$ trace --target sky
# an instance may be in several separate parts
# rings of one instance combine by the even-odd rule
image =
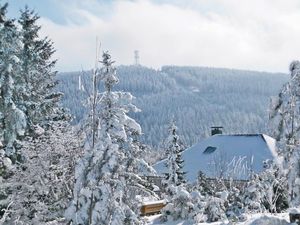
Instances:
[[[164,65],[184,65],[231,68],[276,72],[287,72],[291,61],[300,59],[300,0],[294,0],[110,0],[8,0],[9,5],[8,12],[9,17],[19,17],[19,10],[27,5],[38,13],[41,17],[39,22],[42,26],[41,36],[48,36],[53,40],[56,51],[55,56],[58,60],[57,71],[74,71],[93,68],[95,64],[96,40],[101,44],[101,51],[108,50],[118,65],[123,64],[134,64],[134,50],[139,50],[140,64],[157,69]],[[3,5],[5,0],[0,0]]]

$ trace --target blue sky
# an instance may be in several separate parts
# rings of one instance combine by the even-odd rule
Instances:
[[[25,0],[27,1],[19,0],[10,0],[8,1],[9,5],[9,9],[8,12],[9,16],[13,17],[17,17],[19,14],[20,9],[24,8],[26,4],[27,5],[32,9],[33,9],[40,14],[39,15],[50,19],[57,23],[64,23],[64,15],[63,10],[58,3],[58,1],[52,0]]]
[[[41,16],[40,23],[42,27],[41,35],[47,35],[54,41],[57,51],[55,56],[58,60],[57,69],[61,71],[88,69],[93,67],[95,59],[95,41],[97,36],[101,43],[102,50],[109,50],[118,64],[133,64],[133,51],[137,48],[140,52],[141,64],[156,68],[168,64],[219,67],[286,72],[291,60],[300,59],[300,27],[298,23],[300,19],[300,0],[253,0],[249,1],[233,0],[116,0],[112,1],[104,0],[9,0],[9,17],[17,17],[19,9],[27,5],[32,8]]]

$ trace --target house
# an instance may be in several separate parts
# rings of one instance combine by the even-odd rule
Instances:
[[[199,171],[202,171],[208,178],[220,178],[227,179],[231,178],[235,180],[248,180],[251,172],[260,173],[264,168],[264,161],[269,160],[274,160],[276,157],[276,140],[265,134],[243,134],[225,135],[215,130],[220,128],[215,128],[212,132],[213,135],[206,139],[185,150],[182,155],[184,162],[184,167],[183,169],[186,173],[186,179],[190,182],[196,181]],[[160,176],[161,175],[166,172],[165,161],[164,159],[153,166]]]

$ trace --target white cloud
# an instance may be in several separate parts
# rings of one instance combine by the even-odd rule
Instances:
[[[273,71],[287,71],[288,65],[291,60],[300,58],[300,27],[298,23],[300,15],[299,1],[295,0],[254,0],[250,1],[230,0],[192,0],[183,5],[167,3],[155,4],[149,1],[116,1],[108,7],[94,0],[92,6],[85,5],[87,1],[78,1],[65,7],[68,24],[64,25],[58,25],[44,18],[40,21],[44,25],[42,31],[51,37],[55,43],[57,50],[56,56],[59,58],[58,69],[64,71],[81,69],[81,65],[86,69],[94,66],[96,35],[101,40],[103,49],[109,49],[118,64],[131,64],[133,60],[133,50],[140,49],[141,63],[156,68],[166,64],[223,67]]]

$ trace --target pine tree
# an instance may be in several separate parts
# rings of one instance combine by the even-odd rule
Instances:
[[[273,101],[271,107],[271,112],[270,116],[273,134],[277,141],[278,145],[278,154],[281,160],[282,168],[282,176],[288,176],[289,201],[290,207],[296,207],[300,205],[300,156],[299,152],[300,124],[300,106],[299,108],[300,100],[300,61],[293,61],[290,65],[291,78],[289,82],[284,86],[279,94],[278,98]]]
[[[167,191],[171,193],[169,189],[173,186],[178,186],[182,184],[186,183],[184,176],[185,176],[185,172],[183,170],[184,160],[183,160],[181,155],[184,150],[183,145],[178,135],[177,134],[177,128],[174,121],[173,120],[169,128],[169,135],[166,141],[166,154],[167,158],[166,163],[167,171],[165,175],[165,178],[164,183],[165,183],[167,187]]]
[[[118,83],[118,79],[116,75],[116,70],[109,54],[106,51],[103,55],[102,63],[103,67],[94,71],[94,91],[89,100],[91,107],[90,123],[86,125],[86,132],[85,154],[77,166],[75,174],[74,198],[66,213],[67,219],[75,224],[89,225],[104,224],[102,225],[132,224],[140,224],[143,222],[139,218],[136,205],[134,193],[143,192],[149,194],[151,193],[147,186],[147,182],[142,179],[139,174],[142,166],[148,167],[146,163],[138,158],[142,151],[142,149],[134,137],[141,134],[141,126],[126,114],[130,111],[139,111],[132,103],[133,96],[129,93],[119,92],[114,92],[113,87]],[[100,79],[103,81],[105,90],[103,93],[98,93],[97,86]]]

